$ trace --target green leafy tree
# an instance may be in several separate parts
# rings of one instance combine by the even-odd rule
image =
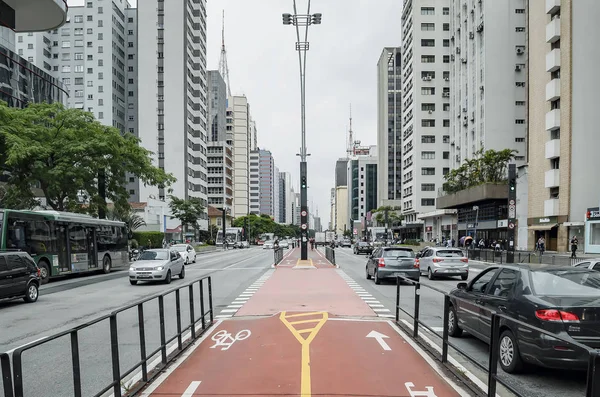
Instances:
[[[96,215],[99,209],[107,210],[106,199],[112,201],[117,208],[127,208],[129,195],[124,183],[128,174],[138,177],[145,184],[167,189],[176,179],[152,164],[152,153],[139,145],[139,139],[129,133],[123,134],[116,128],[104,126],[94,119],[93,114],[77,109],[67,109],[61,104],[32,104],[24,109],[8,107],[6,103],[0,101],[0,168],[7,178],[6,205],[10,204],[13,196],[21,197],[26,206],[38,203],[31,187],[37,186],[51,209],[62,211],[87,212]],[[99,188],[99,174],[104,175],[105,198]]]
[[[252,214],[251,214],[237,218],[233,221],[233,227],[248,227],[249,231],[247,230],[249,241],[253,241],[258,238],[261,234],[268,233],[273,233],[279,237],[283,237],[287,236],[296,237],[300,236],[300,230],[299,226],[291,224],[292,225],[284,225],[276,223],[269,215],[263,214],[259,216]]]
[[[376,209],[371,211],[375,215],[375,219],[378,224],[385,224],[385,217],[387,212],[389,226],[392,227],[397,225],[401,223],[404,217],[396,212],[402,209],[398,206],[381,206]]]
[[[198,219],[205,213],[205,208],[202,203],[201,199],[195,197],[191,197],[188,199],[181,199],[175,196],[170,195],[169,207],[172,214],[171,218],[177,219],[181,222],[183,231],[187,226],[191,226],[194,230],[195,233],[198,228]]]

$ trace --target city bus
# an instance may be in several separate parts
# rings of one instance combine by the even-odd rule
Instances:
[[[242,241],[243,233],[243,228],[237,227],[226,228],[226,239],[230,247]],[[222,246],[223,243],[222,238],[222,234],[223,236],[222,230],[218,230],[215,245]]]
[[[128,254],[128,237],[125,223],[95,218],[88,215],[48,210],[28,211],[0,209],[0,249],[5,250],[19,250],[28,252],[34,259],[41,271],[42,283],[46,283],[50,278],[70,274],[100,271],[108,274],[113,267],[127,265],[129,261]]]

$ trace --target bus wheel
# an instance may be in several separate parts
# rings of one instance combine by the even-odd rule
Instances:
[[[40,270],[40,276],[41,282],[42,284],[46,284],[49,280],[50,274],[50,267],[47,261],[43,260],[41,260],[38,264],[38,266]]]
[[[110,273],[112,265],[111,260],[111,258],[107,255],[105,255],[103,259],[103,272],[106,274]]]

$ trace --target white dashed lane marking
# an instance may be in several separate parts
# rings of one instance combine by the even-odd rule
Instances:
[[[233,317],[246,302],[262,287],[269,277],[273,274],[274,270],[268,270],[265,274],[258,279],[235,299],[232,303],[220,311],[219,315],[214,317],[220,319]]]
[[[384,308],[384,305],[382,304],[361,286],[357,282],[347,275],[344,271],[340,269],[335,269],[348,285],[364,302],[368,304],[370,308],[374,311],[376,315],[380,317],[391,318],[395,318],[395,316],[391,314],[389,309]]]

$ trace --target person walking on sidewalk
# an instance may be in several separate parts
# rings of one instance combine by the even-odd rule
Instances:
[[[571,240],[571,258],[576,258],[576,253],[578,246],[578,240],[576,236],[574,235]]]

